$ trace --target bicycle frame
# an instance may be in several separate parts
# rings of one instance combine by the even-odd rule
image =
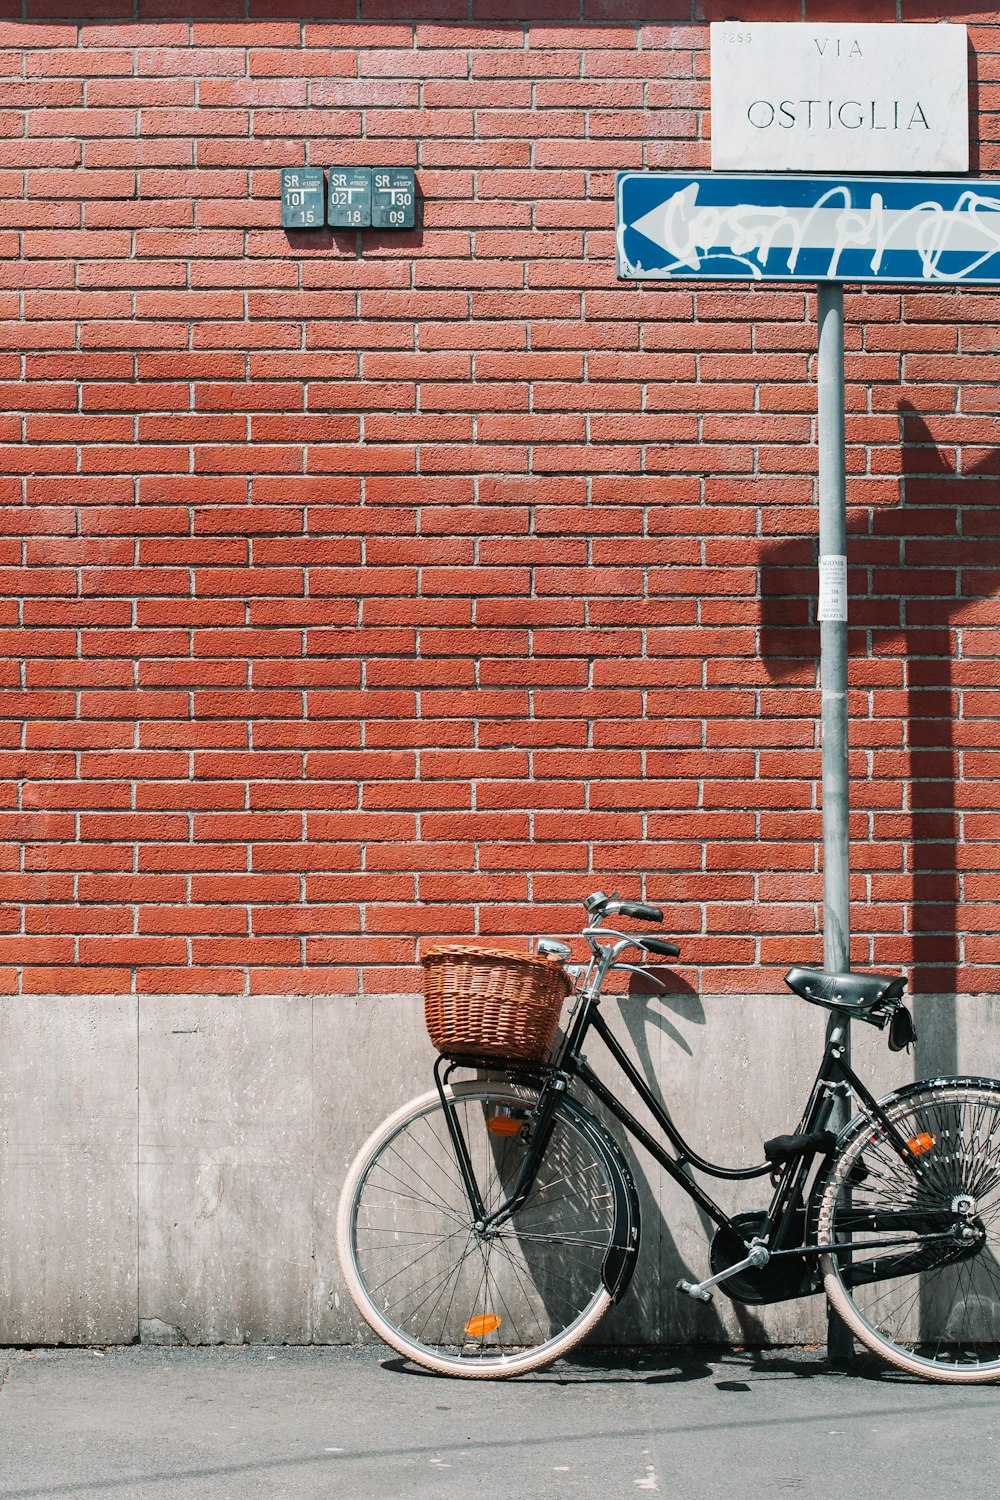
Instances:
[[[665,1107],[652,1092],[600,1014],[598,997],[584,992],[569,1030],[552,1063],[535,1067],[495,1064],[514,1080],[529,1081],[540,1089],[532,1137],[518,1178],[505,1204],[487,1214],[476,1183],[469,1152],[443,1087],[461,1060],[438,1059],[434,1075],[477,1229],[508,1220],[528,1196],[548,1143],[557,1101],[576,1078],[652,1156],[719,1228],[729,1231],[739,1242],[748,1243],[744,1233],[704,1188],[690,1176],[690,1169],[723,1180],[749,1180],[771,1175],[775,1190],[756,1240],[767,1245],[771,1256],[813,1256],[850,1247],[850,1241],[825,1246],[791,1243],[801,1233],[799,1217],[817,1148],[808,1147],[776,1166],[770,1162],[745,1168],[727,1167],[705,1159],[687,1143]],[[827,1127],[838,1091],[853,1095],[868,1118],[877,1123],[902,1160],[917,1177],[923,1176],[922,1166],[884,1110],[845,1060],[844,1023],[838,1019],[831,1028],[817,1073],[795,1134],[811,1137]],[[594,1032],[601,1040],[676,1153],[672,1155],[599,1078],[582,1053],[584,1042]],[[486,1060],[468,1059],[463,1065],[485,1066]],[[879,1242],[867,1241],[867,1249],[879,1248]]]

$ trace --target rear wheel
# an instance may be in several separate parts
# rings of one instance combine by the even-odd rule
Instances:
[[[397,1111],[366,1141],[348,1174],[339,1207],[336,1244],[347,1285],[361,1313],[378,1335],[407,1358],[440,1373],[477,1378],[510,1376],[538,1368],[572,1349],[597,1323],[612,1301],[602,1279],[605,1258],[614,1242],[620,1197],[608,1157],[580,1108],[559,1102],[549,1142],[528,1198],[511,1218],[484,1232],[476,1228],[439,1095],[435,1090]],[[537,1092],[513,1085],[485,1082],[452,1085],[447,1089],[487,1214],[500,1207],[514,1188],[532,1131]]]
[[[873,1351],[905,1371],[931,1380],[972,1383],[1000,1380],[1000,1085],[972,1079],[943,1081],[908,1091],[886,1106],[887,1116],[915,1156],[912,1166],[902,1158],[880,1125],[862,1121],[834,1158],[818,1207],[818,1237],[821,1245],[851,1241],[851,1251],[821,1258],[827,1297],[852,1332]]]

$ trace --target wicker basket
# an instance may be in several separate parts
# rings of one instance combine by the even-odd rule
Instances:
[[[429,950],[423,957],[426,1024],[433,1044],[445,1055],[493,1057],[531,1062],[542,1057],[552,1045],[562,1004],[571,983],[558,961],[505,951],[468,946],[442,946]]]

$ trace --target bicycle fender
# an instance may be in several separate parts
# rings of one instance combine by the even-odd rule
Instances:
[[[616,1139],[590,1111],[570,1097],[565,1097],[562,1103],[601,1154],[614,1187],[615,1198],[612,1242],[605,1256],[601,1272],[602,1281],[614,1304],[619,1303],[629,1286],[637,1263],[640,1240],[640,1204],[632,1172]]]
[[[971,1087],[1000,1089],[1000,1078],[966,1075],[948,1075],[931,1077],[902,1086],[879,1100],[880,1104],[885,1105],[891,1101],[904,1098],[917,1092],[931,1088],[946,1087],[955,1085]]]

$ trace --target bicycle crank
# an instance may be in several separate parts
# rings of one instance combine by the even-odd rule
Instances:
[[[731,1277],[749,1268],[759,1268],[765,1266],[771,1258],[771,1253],[767,1247],[755,1239],[748,1248],[748,1256],[715,1275],[699,1283],[693,1283],[683,1279],[679,1280],[675,1289],[694,1299],[704,1302],[712,1302],[711,1288],[726,1281]]]

